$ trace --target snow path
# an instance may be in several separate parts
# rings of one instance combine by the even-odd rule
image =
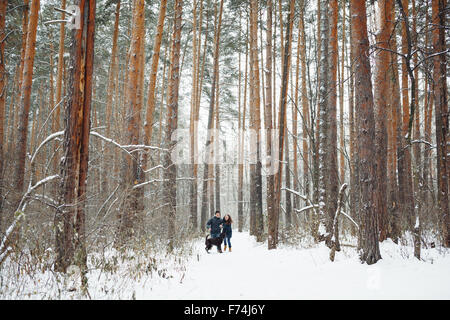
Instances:
[[[355,249],[347,247],[337,253],[335,262],[328,261],[329,250],[323,245],[308,249],[281,248],[268,251],[267,242],[260,244],[247,234],[234,231],[232,239],[233,252],[217,253],[215,246],[208,255],[204,249],[204,243],[195,244],[199,254],[199,262],[195,258],[188,266],[184,277],[180,274],[169,280],[155,284],[150,289],[150,284],[136,290],[136,298],[141,299],[262,299],[432,299],[450,299],[450,254],[439,254],[431,248],[424,253],[426,262],[400,256],[398,246],[392,243],[383,243],[381,247],[382,260],[371,266],[360,263]]]

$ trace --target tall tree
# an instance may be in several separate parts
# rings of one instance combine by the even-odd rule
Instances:
[[[413,72],[414,77],[415,97],[414,96],[415,104],[414,120],[413,129],[413,140],[419,140],[421,136],[420,131],[420,114],[419,91],[419,68],[415,68]],[[416,142],[413,146],[413,156],[414,158],[413,169],[414,195],[416,199],[418,199],[420,190],[420,185],[421,176],[420,172],[421,162],[421,144]],[[417,23],[418,18],[418,14],[416,6],[416,1],[412,0],[412,12],[413,18],[411,32],[412,40],[412,49],[417,50],[418,46]],[[416,66],[418,65],[418,56],[416,53],[413,57],[413,65]],[[417,200],[417,204],[420,208],[422,206],[422,202]],[[420,209],[416,211],[418,214],[421,210]]]
[[[151,140],[153,124],[153,114],[155,109],[156,101],[156,96],[155,92],[157,76],[158,67],[160,58],[160,51],[162,40],[164,25],[165,18],[166,16],[167,0],[162,0],[160,4],[157,27],[156,34],[154,40],[152,58],[151,70],[148,88],[147,100],[146,113],[146,118],[144,126],[144,138],[143,140],[145,145],[149,145]],[[143,159],[143,168],[146,169],[147,165],[148,154],[144,152]]]
[[[0,230],[1,230],[3,211],[2,209],[3,205],[3,181],[4,157],[4,128],[6,93],[7,74],[5,67],[5,41],[4,41],[6,33],[5,30],[5,24],[6,12],[8,1],[6,0],[0,0],[0,39],[2,39],[0,43]]]
[[[23,76],[24,78],[23,71],[25,63],[25,59],[27,46],[27,41],[29,26],[28,27],[29,23],[30,16],[29,18],[30,10],[30,0],[25,0],[23,1],[23,5],[22,34],[22,38],[21,55],[19,67],[18,93],[18,100],[20,104],[20,98],[22,94]],[[16,119],[18,118],[17,116]]]
[[[17,129],[17,139],[15,152],[14,189],[14,198],[13,205],[15,210],[19,202],[22,195],[24,185],[27,142],[29,113],[31,102],[31,95],[33,72],[36,44],[36,37],[39,13],[40,5],[40,0],[32,0],[30,8],[30,15],[27,30],[26,47],[24,57],[24,61],[22,77],[23,81],[21,88],[21,94],[19,114],[19,123]]]
[[[59,104],[54,112],[55,114],[55,131],[59,131],[61,116],[60,117],[61,104],[60,104],[62,98],[64,63],[64,56],[65,48],[64,44],[65,34],[65,24],[61,22],[60,27],[59,41],[58,58],[57,70],[56,93],[56,99],[55,104]],[[61,0],[61,9],[65,10],[66,6],[66,0]],[[64,10],[61,14],[61,19],[64,20],[65,18],[65,14]],[[58,164],[56,160],[54,165]]]
[[[328,165],[328,180],[327,186],[328,191],[327,214],[327,231],[331,236],[333,227],[333,222],[337,207],[339,187],[339,177],[337,151],[337,92],[338,52],[338,35],[337,31],[338,27],[338,0],[329,0],[329,7],[330,11],[329,14],[330,18],[329,43],[329,77],[327,97],[328,99],[327,113],[329,130],[328,135]],[[338,238],[335,238],[337,252],[340,248],[338,241]]]
[[[373,155],[375,150],[373,144],[375,137],[374,103],[372,93],[372,87],[370,65],[368,57],[369,43],[367,32],[367,23],[366,2],[361,0],[352,0],[351,5],[352,29],[352,45],[355,49],[355,92],[357,112],[359,118],[357,130],[358,135],[357,151],[359,155],[360,176],[358,181],[361,192],[361,203],[360,214],[362,222],[362,248],[361,261],[371,264],[375,263],[381,258],[378,241],[378,230],[374,196],[376,183],[375,176],[375,172],[376,164]]]
[[[431,87],[432,87],[429,74],[426,74],[424,82],[424,106],[423,110],[424,126],[424,139],[427,141],[431,141],[431,131],[432,115],[431,115],[433,103],[432,104],[433,98],[431,92]],[[424,204],[428,204],[430,192],[429,191],[431,188],[429,177],[429,172],[431,172],[431,149],[429,145],[426,145],[424,149],[423,158],[423,168],[422,172],[423,190],[424,194],[422,199],[424,202]],[[430,23],[429,6],[427,1],[426,12],[425,24],[426,26],[425,31],[425,35],[424,44],[427,49],[429,46]],[[427,67],[430,67],[430,61],[427,62]]]
[[[90,115],[92,95],[92,81],[94,52],[95,18],[96,0],[80,0],[75,3],[80,9],[80,29],[72,29],[72,42],[70,50],[70,67],[72,71],[69,77],[68,96],[65,109],[64,156],[61,165],[61,176],[59,198],[60,205],[57,210],[55,217],[56,241],[56,248],[57,256],[55,264],[56,270],[65,272],[68,266],[74,263],[80,266],[85,273],[87,261],[85,242],[85,215],[84,211],[89,150]]]
[[[402,205],[402,210],[403,216],[408,225],[411,226],[413,222],[414,212],[414,201],[412,185],[411,150],[410,142],[411,140],[410,120],[413,116],[413,110],[410,110],[409,87],[408,68],[410,56],[409,52],[411,51],[411,42],[408,40],[409,36],[409,26],[408,22],[409,14],[408,6],[409,0],[397,0],[400,12],[402,14],[401,52],[404,57],[409,57],[409,58],[402,58],[401,86],[402,122],[402,135],[401,141],[402,147],[398,156],[399,160],[399,189],[400,201]],[[415,96],[411,96],[412,101]],[[411,83],[411,87],[415,84]]]
[[[239,158],[240,160],[238,166],[238,228],[239,232],[242,232],[244,223],[244,217],[243,213],[244,205],[243,186],[244,174],[244,157],[245,135],[246,112],[247,104],[247,89],[248,67],[248,26],[247,28],[246,35],[245,60],[244,83],[243,106],[242,115],[238,118],[241,119],[242,117],[239,128],[240,135],[239,140],[240,147],[239,150]],[[270,210],[267,211],[270,212]]]
[[[327,207],[329,192],[328,178],[330,173],[329,158],[329,118],[328,111],[329,75],[330,70],[329,65],[330,62],[328,58],[329,52],[329,31],[328,0],[323,0],[320,4],[321,11],[320,32],[320,50],[319,73],[319,87],[318,104],[319,112],[318,116],[319,128],[319,149],[318,155],[320,167],[318,186],[319,192],[319,212],[321,221],[326,227],[327,237],[326,235],[327,243],[330,246],[331,232]]]
[[[342,185],[345,181],[345,139],[344,116],[344,85],[345,63],[346,55],[345,57],[346,47],[346,5],[345,1],[342,5],[342,40],[340,60],[339,83],[339,136],[340,140],[339,144],[340,146],[339,161],[339,166],[340,182]]]
[[[112,118],[113,100],[115,88],[117,83],[116,79],[118,76],[118,60],[117,47],[119,28],[119,24],[121,1],[117,0],[116,6],[113,35],[111,53],[111,57],[109,69],[107,89],[106,98],[105,114],[106,124],[106,136],[111,139],[111,128],[113,128]],[[103,162],[104,170],[105,170],[102,181],[102,189],[105,193],[109,190],[108,183],[108,176],[106,168],[111,165],[112,159],[111,151],[107,149],[104,156],[105,158]]]
[[[301,38],[301,24],[300,19],[303,19],[302,13],[299,18],[298,30],[297,41],[297,46],[295,76],[295,85],[294,102],[292,105],[292,116],[293,152],[293,186],[294,190],[299,190],[298,157],[300,150],[298,140],[298,116],[300,109],[299,103],[300,69],[300,64]],[[294,199],[293,203],[294,207],[294,210],[299,208],[299,197],[294,194]],[[300,11],[303,11],[303,2],[300,5]]]
[[[432,22],[433,26],[432,33],[433,53],[435,53],[433,71],[433,88],[435,107],[435,124],[437,152],[437,161],[436,161],[438,185],[438,206],[442,221],[442,236],[444,246],[450,247],[450,219],[448,189],[448,184],[447,151],[447,144],[446,140],[449,132],[449,116],[446,77],[446,56],[444,53],[446,46],[446,40],[445,33],[447,2],[446,0],[432,0]]]
[[[140,137],[141,107],[140,84],[140,77],[142,38],[144,35],[144,11],[145,5],[144,0],[136,0],[134,4],[133,17],[129,55],[130,61],[129,61],[126,92],[126,130],[126,140],[129,145],[138,145]],[[121,182],[125,195],[123,206],[119,215],[119,235],[118,241],[123,242],[134,234],[135,223],[139,210],[139,190],[132,187],[142,179],[142,172],[139,161],[139,154],[136,152],[131,155],[123,152],[121,168]]]
[[[273,15],[272,11],[273,5],[272,0],[268,0],[267,5],[266,34],[266,51],[265,70],[266,84],[265,88],[266,92],[266,98],[264,110],[264,123],[266,139],[266,156],[269,160],[270,158],[272,170],[275,169],[274,164],[274,156],[275,150],[272,150],[272,131],[273,127],[272,122],[272,53],[272,33]],[[269,172],[266,179],[267,181],[267,209],[269,217],[273,215],[275,195],[274,190],[274,172]]]
[[[214,164],[215,174],[214,178],[215,200],[215,210],[220,210],[220,199],[221,195],[220,188],[221,183],[220,182],[220,162],[221,162],[219,149],[220,147],[220,124],[219,120],[220,108],[220,88],[219,73],[218,78],[216,92],[217,92],[215,106],[215,120],[214,133],[215,131],[214,140],[214,155],[215,159]]]
[[[173,34],[171,48],[171,66],[169,74],[168,101],[165,132],[166,140],[166,146],[169,151],[172,151],[176,142],[171,140],[172,135],[178,127],[178,112],[180,76],[180,56],[183,4],[183,0],[175,0]],[[164,174],[165,181],[166,197],[166,210],[168,222],[169,250],[174,249],[175,233],[176,204],[177,202],[177,186],[176,182],[177,172],[177,167],[170,156],[170,152],[166,152],[163,161],[163,165],[167,168]]]
[[[376,205],[378,216],[380,236],[380,241],[386,240],[387,234],[387,146],[387,115],[390,111],[388,86],[389,80],[388,76],[390,55],[388,51],[390,48],[389,41],[393,30],[392,1],[378,1],[379,11],[379,25],[381,29],[377,35],[377,45],[381,48],[376,57],[375,80],[377,84],[374,91],[375,112],[375,137],[376,159],[377,165],[376,176]]]
[[[291,192],[287,189],[291,189],[291,174],[289,142],[289,134],[288,125],[285,120],[285,160],[283,165],[285,165],[285,185],[286,189],[285,198],[285,223],[288,230],[291,226],[292,222],[292,203]],[[292,80],[293,79],[291,66],[292,62],[292,48],[293,30],[293,26],[294,18],[290,19],[289,15],[286,23],[288,23],[289,33],[286,33],[286,41],[289,41],[290,45],[289,45],[287,54],[288,72],[290,75],[291,89],[293,89]],[[290,12],[295,11],[295,3],[290,2]],[[296,137],[296,129],[292,129],[295,134]],[[295,94],[291,91],[291,97]],[[295,144],[294,138],[293,139],[293,144]],[[295,119],[295,115],[293,115],[294,121]],[[284,50],[284,47],[281,48]],[[289,78],[287,81],[289,82]]]
[[[207,128],[208,128],[205,146],[206,155],[204,166],[204,170],[202,202],[202,210],[201,214],[202,222],[202,228],[204,228],[204,223],[206,219],[206,214],[209,204],[210,212],[214,212],[213,188],[208,186],[208,177],[210,177],[212,173],[210,164],[213,162],[212,156],[214,147],[213,142],[214,115],[216,98],[216,93],[219,69],[219,62],[220,36],[222,19],[223,5],[223,0],[221,0],[220,7],[214,34],[214,51],[213,64],[214,62],[209,107],[208,124]],[[208,194],[211,197],[208,204]]]
[[[197,135],[198,131],[197,102],[199,75],[199,59],[200,39],[202,38],[197,36],[202,33],[197,29],[201,30],[201,20],[200,23],[200,29],[197,25],[197,6],[198,2],[194,0],[193,5],[193,50],[192,79],[193,77],[191,94],[190,113],[190,161],[192,181],[190,187],[190,226],[193,230],[197,230],[197,209],[198,205],[197,188],[198,181],[197,180],[197,172],[198,168],[197,164],[198,142],[198,137]],[[200,2],[200,16],[202,16],[203,2],[202,0]]]
[[[355,109],[354,102],[354,53],[352,33],[352,28],[351,17],[349,18],[349,41],[350,45],[349,47],[350,75],[348,85],[348,92],[349,100],[348,98],[349,120],[349,139],[350,167],[350,184],[351,188],[350,197],[350,208],[352,216],[359,220],[359,192],[357,180],[358,174],[358,169],[356,165],[357,161],[356,145],[355,122],[356,124],[354,109]],[[360,237],[361,233],[359,231],[358,236],[358,248],[361,244]],[[351,2],[349,2],[350,11],[351,13]]]
[[[283,50],[283,54],[282,77],[280,93],[280,102],[278,120],[278,153],[277,160],[279,164],[278,169],[274,178],[275,192],[274,210],[268,217],[268,249],[276,249],[278,242],[278,229],[279,211],[283,168],[282,161],[283,163],[285,138],[287,93],[289,80],[289,57],[291,42],[291,32],[292,22],[294,18],[294,8],[295,0],[290,0],[290,9],[288,19],[286,26],[286,35],[285,44]]]
[[[396,243],[400,234],[400,215],[402,207],[402,195],[400,191],[401,180],[404,172],[404,166],[402,156],[402,133],[401,110],[401,105],[400,84],[398,70],[398,56],[395,52],[397,51],[397,46],[396,37],[391,37],[391,48],[393,52],[390,56],[390,68],[389,72],[390,80],[389,84],[390,86],[392,113],[392,137],[393,155],[395,158],[393,170],[397,172],[396,178],[391,181],[390,204],[390,232],[389,237]],[[392,16],[395,16],[395,7],[392,5]]]
[[[299,26],[300,38],[300,49],[301,71],[301,88],[302,118],[302,148],[303,170],[304,183],[303,187],[306,196],[309,196],[310,188],[310,184],[309,173],[310,169],[309,160],[309,154],[308,137],[310,133],[310,119],[309,102],[307,92],[307,86],[306,77],[307,73],[306,54],[306,45],[305,26],[304,21],[305,1],[302,1],[302,4],[300,10]]]
[[[250,103],[250,127],[255,136],[253,141],[250,141],[250,150],[252,157],[250,164],[250,176],[251,180],[250,187],[250,221],[251,229],[250,233],[256,235],[258,241],[262,241],[263,226],[262,197],[262,182],[260,145],[261,141],[260,131],[261,127],[260,112],[260,77],[258,53],[258,1],[252,0],[250,2]]]

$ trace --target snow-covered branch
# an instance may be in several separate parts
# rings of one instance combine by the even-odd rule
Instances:
[[[64,131],[59,131],[50,135],[38,146],[33,154],[33,155],[30,162],[33,163],[37,154],[42,147],[49,142],[60,136],[64,135]]]
[[[166,149],[158,147],[146,145],[122,145],[112,139],[105,137],[97,132],[95,131],[91,131],[90,134],[101,139],[114,145],[130,155],[131,156],[132,151],[128,151],[128,149],[138,149],[151,150],[155,150],[168,151],[168,149]]]
[[[436,145],[434,145],[431,143],[425,140],[419,139],[411,141],[411,144],[416,143],[423,143],[427,145],[431,148],[436,148]]]
[[[284,190],[294,194],[299,197],[303,199],[304,200],[309,200],[306,196],[302,195],[297,191],[287,188],[283,188],[280,190]]]
[[[33,191],[39,187],[47,183],[48,182],[60,177],[59,175],[51,175],[53,176],[49,176],[41,180],[34,185],[29,187],[29,188],[22,198],[22,200],[21,200],[18,208],[17,211],[23,211],[25,207],[26,203],[26,199],[31,193]]]
[[[131,156],[131,153],[125,148],[121,145],[115,141],[109,138],[105,137],[97,132],[93,131],[91,131],[90,134],[112,144],[121,149],[125,152]]]
[[[8,240],[11,235],[14,231],[21,220],[24,216],[24,211],[26,204],[26,200],[29,196],[34,190],[50,181],[55,180],[53,179],[59,178],[59,175],[54,175],[45,178],[41,180],[34,185],[29,187],[27,191],[22,198],[18,207],[16,211],[14,220],[11,225],[7,229],[3,238],[0,244],[0,265],[6,258],[11,249],[8,245]]]
[[[298,213],[298,214],[305,211],[316,208],[319,208],[319,205],[314,204],[314,205],[307,206],[300,209],[295,209],[296,213]]]
[[[69,11],[68,11],[64,9],[56,7],[52,8],[56,11],[67,14],[71,16],[72,16],[76,13]]]
[[[312,209],[313,209],[316,214],[317,214],[316,208],[320,207],[318,205],[313,203],[309,198],[301,194],[297,191],[287,188],[281,188],[281,190],[285,190],[299,197],[308,203],[310,206],[304,208],[296,212],[299,213],[303,211],[303,210]]]
[[[146,173],[148,173],[152,171],[160,168],[165,169],[166,169],[163,165],[159,164],[161,165],[158,165],[152,168],[145,170],[143,171]]]
[[[359,225],[347,214],[343,211],[341,209],[340,214],[341,214],[346,217],[359,229]]]
[[[8,228],[6,231],[1,243],[0,244],[0,266],[6,258],[9,253],[12,249],[11,247],[7,245],[8,240],[11,235],[15,229],[15,228],[19,222],[22,218],[23,214],[23,212],[17,212],[15,218],[13,222]]]
[[[130,149],[138,149],[151,150],[155,150],[168,151],[170,150],[154,146],[144,145],[122,145],[123,148]]]
[[[138,184],[134,185],[133,188],[134,189],[136,189],[152,183],[157,182],[166,182],[170,180],[168,179],[154,179]],[[179,178],[175,179],[178,181],[185,180],[194,180],[194,178],[190,177],[185,177],[181,178]]]

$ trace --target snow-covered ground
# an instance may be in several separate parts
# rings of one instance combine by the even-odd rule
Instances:
[[[267,244],[259,244],[245,233],[234,232],[232,239],[233,251],[220,254],[213,249],[210,254],[202,254],[200,261],[194,261],[188,267],[183,281],[170,281],[149,292],[144,288],[138,292],[137,298],[152,299],[450,299],[450,252],[438,254],[435,248],[423,253],[426,261],[419,261],[413,257],[407,258],[402,257],[397,245],[389,241],[381,244],[381,252],[383,259],[374,265],[360,264],[355,248],[345,247],[337,253],[334,263],[329,260],[329,249],[322,244],[315,248],[307,249],[282,248],[268,251]],[[200,242],[199,249],[204,250]]]
[[[101,272],[92,267],[88,275],[90,299],[234,299],[434,299],[450,299],[450,251],[442,248],[422,249],[423,260],[419,261],[413,257],[412,248],[395,244],[389,241],[382,242],[380,249],[383,259],[374,265],[361,264],[355,248],[344,246],[341,252],[337,252],[334,263],[329,260],[329,249],[322,243],[311,248],[296,248],[282,246],[275,250],[267,250],[267,243],[258,243],[246,233],[240,233],[235,231],[232,238],[233,252],[218,253],[214,247],[208,255],[204,249],[204,240],[198,240],[191,249],[189,260],[163,257],[153,263],[158,267],[152,272],[148,272],[148,261],[144,256],[129,260],[113,259],[117,265],[114,272]],[[72,278],[59,278],[53,273],[48,272],[30,277],[24,276],[14,280],[2,277],[0,288],[0,299],[89,299],[80,295],[78,291],[66,290],[74,286]]]

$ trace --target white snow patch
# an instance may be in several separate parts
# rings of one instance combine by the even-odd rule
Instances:
[[[259,243],[247,233],[240,233],[235,231],[231,240],[233,251],[220,254],[213,248],[208,255],[205,251],[203,239],[195,241],[189,260],[179,263],[180,258],[170,259],[161,255],[158,261],[158,271],[148,271],[152,264],[141,256],[117,261],[117,270],[111,273],[98,271],[93,267],[88,274],[89,292],[91,299],[234,299],[415,299],[450,299],[450,250],[439,247],[428,249],[422,248],[422,261],[413,257],[413,247],[395,244],[389,240],[382,242],[380,248],[382,259],[373,265],[361,264],[355,247],[343,245],[341,251],[336,253],[335,262],[330,262],[329,257],[330,250],[322,243],[304,248],[281,246],[277,249],[268,250],[267,242]],[[55,279],[55,274],[51,272],[31,276],[23,275],[20,280],[9,278],[4,268],[1,273],[3,287],[0,293],[0,299],[88,299],[77,292],[64,291],[62,278]],[[341,240],[341,245],[349,242]],[[135,270],[130,277],[130,269]],[[412,253],[405,256],[405,251]]]

